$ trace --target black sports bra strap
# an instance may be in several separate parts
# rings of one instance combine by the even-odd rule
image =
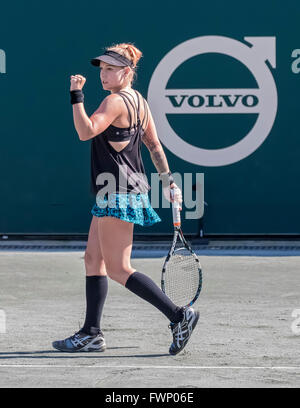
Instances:
[[[134,127],[133,126],[133,120],[130,109],[129,110],[129,106],[128,104],[126,95],[122,95],[121,92],[117,93],[121,96],[127,108],[129,114],[130,120],[130,128]],[[129,99],[129,103],[132,105],[131,101]],[[134,107],[133,108],[134,110]]]
[[[143,100],[144,111],[144,115],[143,120],[141,124],[141,126],[144,130],[144,124],[146,123],[147,126],[149,113],[148,110],[147,103],[144,97],[141,95],[136,91],[134,92],[137,94],[139,105],[139,106],[138,108],[140,113],[140,104],[141,105],[139,96],[141,96],[142,102]]]
[[[126,98],[131,105],[133,109],[134,113],[135,111],[136,122],[138,121],[137,110],[137,109],[133,96],[129,93],[125,91],[120,91],[119,94],[120,94]],[[129,94],[132,97],[133,101],[133,103],[128,96],[125,95],[125,93]],[[124,101],[126,100],[123,97]]]
[[[144,127],[144,123],[145,123],[147,127],[148,119],[148,108],[146,103],[145,98],[143,98],[144,110],[144,116],[143,120],[142,125],[141,125],[143,129],[145,129]]]
[[[138,92],[135,90],[134,91],[137,97],[138,103],[137,111],[139,123],[140,121],[140,100]]]

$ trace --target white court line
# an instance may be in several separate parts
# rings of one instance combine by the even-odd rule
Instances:
[[[260,369],[283,370],[300,370],[300,366],[160,366],[150,365],[146,366],[140,365],[135,366],[131,365],[120,365],[116,366],[106,365],[55,365],[25,364],[0,364],[0,368],[3,367],[10,368],[14,367],[19,368],[27,368],[25,367],[34,368],[103,368],[117,369],[132,368],[157,369],[245,369]]]

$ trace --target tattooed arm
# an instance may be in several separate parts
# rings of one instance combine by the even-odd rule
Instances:
[[[148,149],[153,163],[158,173],[167,173],[170,171],[167,160],[163,148],[159,139],[158,138],[154,121],[150,110],[148,107],[149,120],[144,134],[142,140]]]
[[[160,143],[156,145],[150,141],[146,139],[145,138],[144,142],[147,147],[148,147],[152,161],[157,170],[158,173],[167,173],[170,171],[166,157],[163,149]]]
[[[160,141],[157,135],[156,129],[152,115],[150,110],[148,107],[149,120],[144,134],[142,140],[148,149],[150,153],[152,161],[158,173],[160,174],[164,173],[167,180],[165,179],[167,185],[164,188],[165,182],[163,182],[163,188],[164,194],[167,199],[172,202],[174,201],[170,195],[170,188],[176,188],[178,192],[177,200],[182,204],[182,198],[181,191],[175,183],[169,184],[167,175],[170,171],[168,164],[167,159]]]

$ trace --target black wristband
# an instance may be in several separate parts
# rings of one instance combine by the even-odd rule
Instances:
[[[160,173],[159,175],[161,180],[163,184],[163,185],[168,183],[166,183],[167,179],[170,186],[173,182],[174,184],[174,179],[170,170],[168,173]]]
[[[71,99],[71,105],[76,104],[84,101],[84,95],[81,89],[77,89],[79,90],[74,90],[70,91]]]

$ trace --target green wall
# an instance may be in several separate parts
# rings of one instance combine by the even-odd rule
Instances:
[[[88,61],[100,54],[104,47],[119,42],[133,42],[143,53],[135,86],[145,97],[149,96],[149,84],[157,67],[166,55],[186,41],[205,36],[216,36],[230,38],[250,47],[244,37],[276,37],[276,65],[274,69],[270,61],[262,62],[275,82],[278,99],[278,106],[273,126],[262,144],[248,156],[231,164],[212,166],[196,164],[180,157],[165,146],[165,150],[171,170],[181,173],[205,173],[205,234],[296,234],[300,232],[299,154],[300,150],[299,125],[299,105],[300,73],[292,72],[292,63],[298,64],[292,56],[293,50],[300,49],[300,2],[293,0],[282,6],[282,1],[226,1],[175,3],[170,1],[142,3],[138,1],[110,3],[96,1],[80,2],[75,0],[71,2],[19,2],[2,4],[0,26],[0,47],[6,54],[6,73],[0,73],[0,117],[1,129],[0,192],[1,196],[0,233],[76,234],[87,233],[91,217],[90,210],[95,200],[89,191],[89,176],[90,142],[80,142],[73,124],[72,110],[69,100],[70,74],[81,74],[87,78],[85,88],[85,109],[90,116],[107,93],[101,89],[98,71]],[[207,52],[189,58],[170,74],[166,89],[242,89],[258,89],[258,82],[246,65],[231,56],[216,52]],[[260,114],[249,111],[243,113],[195,114],[195,112],[180,114],[172,113],[166,114],[169,124],[180,137],[191,145],[210,150],[225,148],[239,142],[255,124]],[[150,228],[134,228],[137,233],[168,233],[171,227],[171,212],[165,209],[157,209],[164,222]],[[183,220],[184,232],[197,233],[199,225],[198,220]],[[143,157],[147,172],[155,171],[147,149],[143,147]],[[263,50],[260,58],[273,53],[271,48]],[[161,127],[159,118],[157,125],[159,137]],[[266,94],[275,90],[267,89]]]

